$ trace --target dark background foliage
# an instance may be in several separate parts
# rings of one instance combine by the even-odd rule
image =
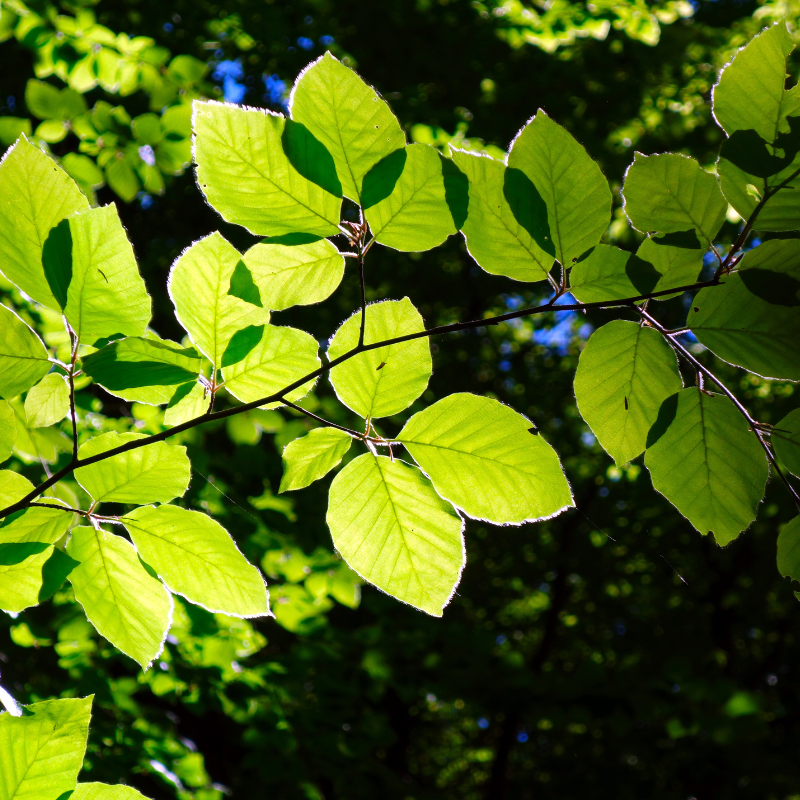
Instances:
[[[500,326],[434,340],[434,374],[426,401],[457,391],[490,392],[529,416],[561,455],[578,507],[549,522],[501,529],[470,521],[466,530],[468,564],[456,596],[441,620],[427,617],[366,586],[356,611],[339,604],[290,630],[267,618],[253,623],[265,646],[248,656],[230,656],[243,635],[223,620],[185,606],[177,616],[180,630],[148,677],[85,627],[68,592],[16,619],[0,618],[0,670],[4,682],[22,702],[51,696],[97,694],[84,780],[130,783],[152,798],[252,798],[365,800],[369,798],[598,798],[662,800],[800,797],[800,687],[797,601],[774,563],[777,527],[793,515],[782,487],[770,484],[756,524],[724,551],[700,536],[652,487],[640,460],[618,471],[578,416],[571,380],[587,332],[607,320],[601,312],[580,318],[562,313],[513,326]],[[700,2],[692,18],[662,26],[661,41],[653,48],[613,30],[605,41],[585,39],[550,54],[531,46],[514,49],[498,37],[496,16],[482,17],[466,0],[206,1],[103,0],[94,11],[109,29],[153,37],[172,51],[207,59],[222,86],[220,64],[241,63],[233,83],[247,90],[242,102],[281,109],[278,81],[290,83],[307,62],[331,46],[386,96],[404,126],[431,125],[452,133],[460,126],[502,149],[539,106],[571,131],[601,164],[617,190],[634,148],[646,153],[682,149],[709,166],[722,136],[709,114],[709,94],[716,72],[735,48],[761,27],[754,2]],[[251,444],[233,442],[225,428],[205,430],[188,440],[195,473],[186,504],[207,509],[228,528],[252,560],[283,552],[283,569],[269,585],[301,585],[288,566],[331,544],[324,518],[328,480],[284,502],[250,503],[280,481],[282,436],[304,424],[289,415],[283,430]],[[542,290],[484,274],[471,260],[459,236],[432,252],[415,256],[375,247],[368,262],[368,300],[409,296],[430,325],[495,313],[536,300]],[[164,286],[170,265],[185,246],[216,228],[242,249],[254,238],[222,222],[204,203],[189,172],[171,181],[164,195],[121,204],[107,187],[97,194],[101,203],[117,201],[155,306],[154,329],[164,337],[181,338]],[[358,304],[357,276],[350,264],[343,285],[326,305],[276,314],[276,322],[305,328],[323,341]],[[774,422],[798,403],[791,389],[715,364],[760,420]],[[12,40],[0,46],[0,105],[17,115],[31,69],[31,50]],[[98,389],[80,401],[110,417],[124,416],[122,406]],[[356,424],[332,403],[329,385],[317,387],[322,410],[337,422]],[[684,322],[681,298],[657,305],[663,321],[676,328]],[[608,233],[619,244],[634,243],[634,234],[621,222]],[[126,99],[131,113],[148,110],[145,97]],[[401,419],[389,419],[385,431],[398,431]]]

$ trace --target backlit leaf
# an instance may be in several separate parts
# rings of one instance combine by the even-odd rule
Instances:
[[[16,415],[6,400],[0,400],[0,464],[10,457],[17,435],[17,428]]]
[[[25,402],[25,410],[28,426],[32,428],[46,427],[62,420],[69,412],[69,387],[64,376],[57,373],[49,373],[37,384],[29,390]]]
[[[692,524],[702,534],[713,532],[717,543],[722,546],[736,538],[755,518],[758,505],[763,496],[768,473],[766,458],[756,438],[730,400],[722,395],[710,395],[691,386],[663,401],[657,420],[648,435],[645,463],[650,472],[654,488],[665,496]]]
[[[710,247],[725,218],[727,207],[714,175],[704,171],[694,159],[674,153],[645,156],[637,152],[626,174],[623,190],[626,212],[633,226],[643,232],[673,233],[694,230],[703,246]]]
[[[13,613],[18,613],[29,607],[35,606],[48,599],[58,590],[77,563],[59,549],[41,542],[26,542],[22,543],[0,543],[0,609]]]
[[[482,268],[491,274],[504,275],[516,280],[531,282],[545,279],[554,262],[552,240],[544,238],[549,235],[546,205],[534,187],[521,171],[508,169],[501,163],[487,156],[451,149],[453,161],[469,179],[469,208],[467,218],[462,228],[469,252]]]
[[[508,178],[517,171],[523,175],[512,175],[519,184],[525,184],[524,177],[533,185],[527,187],[528,203],[537,208],[544,204],[547,214],[546,228],[536,232],[537,241],[544,250],[552,254],[563,266],[568,267],[584,253],[597,244],[610,222],[612,196],[608,184],[599,167],[570,133],[552,120],[540,109],[537,113],[516,136],[509,151],[508,162]]]
[[[575,377],[575,395],[580,413],[604,448],[618,465],[626,463],[644,451],[649,430],[656,420],[661,403],[683,387],[675,354],[656,330],[629,321],[617,320],[604,325],[592,334],[581,355]]]
[[[37,542],[47,544],[54,544],[66,533],[73,520],[72,514],[58,508],[45,508],[34,506],[15,512],[0,520],[0,544],[13,544]],[[23,491],[26,487],[20,483],[6,479],[6,491],[15,498],[10,503],[17,502],[31,490]],[[55,506],[59,505],[58,501],[41,498],[36,502],[46,502]]]
[[[323,239],[309,244],[286,245],[274,243],[258,243],[251,248],[243,255],[243,263],[250,272],[264,307],[273,310],[282,310],[295,305],[309,305],[327,299],[340,284],[344,273],[345,259],[331,242]]]
[[[205,387],[199,382],[183,384],[177,387],[165,410],[163,421],[165,426],[175,426],[196,418],[207,412],[210,404],[210,397]]]
[[[177,318],[199,350],[218,368],[221,364],[223,355],[231,339],[237,331],[250,325],[259,325],[269,322],[269,308],[265,304],[240,253],[217,232],[196,242],[183,252],[172,267],[168,285],[170,296],[175,306]]]
[[[284,151],[281,140],[286,122],[282,116],[265,110],[245,109],[219,103],[193,101],[193,124],[198,184],[210,205],[218,211],[226,221],[242,225],[256,235],[278,235],[297,232],[326,236],[337,234],[341,200],[305,178],[291,164]]]
[[[429,145],[413,144],[395,151],[374,166],[364,178],[362,200],[365,217],[376,240],[382,244],[401,251],[424,251],[437,247],[460,228],[466,211],[466,181],[454,166]]]
[[[235,348],[236,338],[232,340],[228,353],[234,362],[227,366],[227,357],[223,357],[223,375],[227,391],[243,402],[250,402],[272,395],[318,369],[321,364],[318,354],[318,342],[309,334],[295,328],[266,325],[252,329],[252,344],[245,341],[243,349]],[[286,399],[293,402],[305,396],[313,386],[313,380],[287,393]]]
[[[332,533],[334,546],[351,568],[368,581],[392,596],[434,616],[441,616],[444,607],[450,600],[459,581],[465,560],[462,530],[463,523],[450,504],[442,500],[422,473],[398,460],[366,454],[353,460],[334,478],[330,489],[327,521]]]
[[[331,427],[314,429],[306,435],[290,442],[283,450],[283,459],[284,471],[280,486],[279,492],[301,489],[321,478],[337,465],[351,446],[352,437],[347,433]]]
[[[79,783],[69,799],[70,800],[147,800],[149,799],[133,788],[122,784],[112,785],[94,782],[92,783]]]
[[[499,523],[515,524],[551,517],[573,505],[572,495],[557,455],[526,418],[495,400],[466,393],[456,393],[448,396],[415,415],[408,421],[398,437],[431,480],[436,491],[472,517]]]
[[[781,528],[777,544],[777,564],[780,574],[793,580],[800,580],[800,517],[796,517]]]
[[[171,591],[211,611],[244,617],[266,616],[270,614],[265,583],[257,568],[248,563],[226,530],[217,522],[205,514],[171,505],[141,507],[125,515],[122,520],[142,557],[153,567]]]
[[[800,409],[794,409],[776,424],[771,436],[771,440],[776,454],[779,459],[792,474],[800,476]]]
[[[90,465],[76,469],[74,474],[78,482],[96,502],[112,502],[138,504],[169,501],[184,494],[189,484],[191,476],[191,466],[184,447],[158,442],[136,449],[127,451]],[[78,457],[83,460],[134,441],[146,438],[143,434],[109,432],[92,438],[79,448]]]
[[[46,279],[42,263],[42,250],[52,228],[72,213],[89,208],[88,201],[71,178],[47,155],[24,139],[20,139],[5,155],[0,163],[0,271],[30,297],[52,309],[60,308]]]
[[[55,800],[75,789],[78,773],[82,766],[87,743],[92,701],[92,696],[85,698],[73,698],[43,701],[26,706],[23,716],[13,716],[8,713],[0,714],[0,796],[5,800]]]
[[[364,175],[382,158],[405,145],[405,136],[396,118],[382,98],[353,71],[336,59],[329,51],[310,64],[299,76],[291,94],[289,105],[292,119],[303,125],[314,138],[330,154],[344,195],[357,203],[361,203],[361,191]]]
[[[89,527],[74,528],[67,549],[67,554],[80,563],[69,576],[76,598],[83,608],[90,623],[112,644],[146,669],[161,651],[172,619],[173,600],[162,583],[145,569],[133,546],[122,537]]]
[[[688,324],[699,340],[721,358],[765,377],[800,380],[800,241],[791,239],[769,241],[745,253],[736,273],[723,277],[721,286],[708,287],[698,293],[689,312]]]
[[[20,500],[34,489],[34,485],[26,478],[20,474],[11,470],[2,470],[0,473],[0,509],[4,508]]]
[[[82,358],[83,371],[110,393],[128,400],[155,405],[168,403],[179,385],[195,382],[202,367],[202,360],[193,348],[183,348],[173,342],[159,340],[155,338],[140,338],[132,337],[110,343],[96,352]]]
[[[48,353],[38,335],[9,308],[0,303],[0,397],[11,399],[29,389],[50,371],[51,364],[48,359]]]
[[[346,405],[364,418],[379,418],[393,415],[405,409],[425,391],[432,372],[432,362],[428,340],[424,336],[410,341],[374,349],[358,355],[333,368],[330,372],[330,379],[338,397]],[[423,331],[425,322],[408,298],[398,301],[385,301],[367,306],[364,343],[369,344]],[[358,343],[362,313],[358,311],[342,324],[331,340],[327,355],[331,361],[354,349]]]

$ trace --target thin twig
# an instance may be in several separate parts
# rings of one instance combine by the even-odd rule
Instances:
[[[350,429],[329,421],[285,399],[281,399],[281,402],[285,405],[321,423],[325,426],[335,428],[348,434],[357,439],[365,439],[364,435],[354,430]]]
[[[690,363],[694,366],[700,376],[704,375],[716,384],[732,402],[739,412],[743,415],[762,447],[770,464],[786,487],[796,506],[800,511],[800,496],[783,473],[769,445],[764,439],[760,424],[752,417],[745,407],[718,377],[706,367],[681,344],[674,338],[651,316],[641,308],[637,308],[638,312],[647,320],[650,325],[664,335],[669,344]],[[698,386],[702,391],[702,382]]]
[[[720,281],[715,278],[707,281],[618,300],[567,304],[556,306],[553,298],[543,305],[511,312],[493,317],[444,325],[365,345],[360,348],[355,348],[332,360],[270,395],[238,406],[204,414],[156,434],[141,439],[137,439],[90,457],[71,462],[53,474],[22,499],[0,511],[0,519],[29,505],[31,501],[77,468],[99,462],[111,457],[159,442],[200,425],[246,412],[274,402],[286,402],[281,399],[296,389],[328,372],[334,367],[361,353],[391,345],[418,339],[495,325],[512,320],[555,311],[582,311],[594,309],[629,307],[642,300],[718,285]]]

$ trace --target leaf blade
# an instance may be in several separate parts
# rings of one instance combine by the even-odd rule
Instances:
[[[284,447],[282,455],[284,470],[278,493],[304,488],[324,476],[339,463],[351,446],[352,438],[349,434],[334,428],[317,428],[311,430],[307,435],[291,441]]]

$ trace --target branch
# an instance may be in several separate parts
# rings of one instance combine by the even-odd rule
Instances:
[[[761,424],[754,420],[745,407],[725,385],[722,381],[718,378],[683,346],[673,338],[675,334],[671,334],[643,309],[637,308],[637,310],[650,325],[664,335],[671,346],[690,363],[695,367],[699,375],[704,375],[714,382],[730,400],[747,421],[763,449],[770,464],[786,487],[796,506],[800,511],[800,495],[789,482],[781,470],[769,445],[765,440]]]
[[[555,311],[583,311],[595,309],[630,307],[641,300],[719,285],[719,279],[714,278],[710,280],[619,300],[567,304],[555,306],[552,299],[543,305],[515,311],[493,317],[445,325],[357,347],[333,360],[268,396],[234,407],[214,412],[209,412],[156,434],[129,442],[85,459],[74,460],[56,472],[22,499],[0,511],[0,519],[27,507],[40,494],[68,475],[75,469],[93,464],[123,453],[153,444],[200,425],[246,412],[274,402],[286,402],[283,398],[292,391],[325,374],[334,367],[364,352],[408,341],[493,325],[512,320]]]
[[[348,434],[357,439],[365,439],[364,435],[358,432],[329,421],[299,406],[284,399],[280,401],[285,405],[321,423],[325,426],[335,428]]]

